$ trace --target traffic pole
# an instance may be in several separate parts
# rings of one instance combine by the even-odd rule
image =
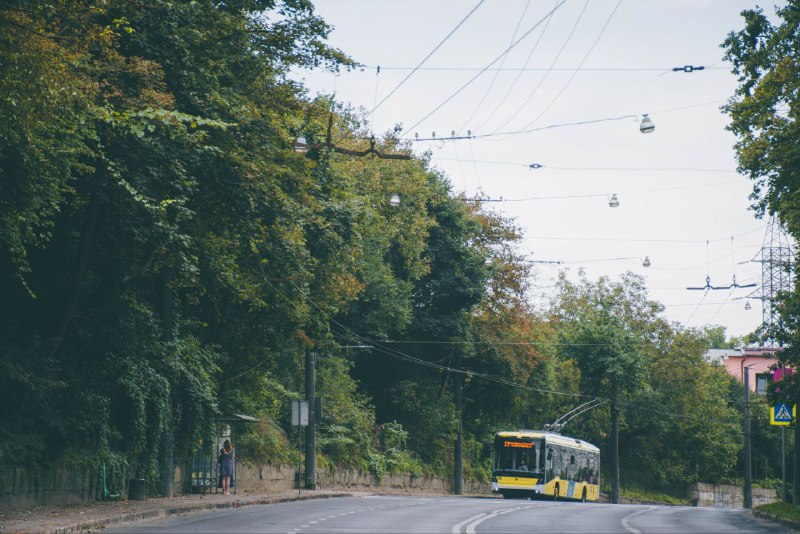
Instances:
[[[463,495],[463,417],[462,413],[463,409],[463,376],[461,372],[461,356],[459,352],[456,362],[457,371],[454,375],[455,395],[455,406],[457,421],[457,434],[454,446],[454,495]]]
[[[306,378],[306,391],[308,402],[308,426],[306,431],[305,484],[306,489],[312,490],[316,489],[316,442],[315,427],[316,423],[315,402],[315,370],[316,356],[314,352],[307,351],[305,364]]]
[[[744,366],[744,438],[745,442],[744,489],[744,509],[752,509],[752,488],[751,453],[750,418],[749,395],[749,368]]]

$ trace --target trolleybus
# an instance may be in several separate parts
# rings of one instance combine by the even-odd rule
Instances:
[[[494,461],[492,473],[492,492],[501,494],[505,498],[518,498],[548,496],[555,499],[564,498],[586,501],[597,501],[599,497],[600,454],[597,447],[585,441],[552,432],[531,430],[499,431],[494,439]]]

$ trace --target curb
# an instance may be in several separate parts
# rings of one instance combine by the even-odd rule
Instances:
[[[779,518],[771,514],[761,511],[756,510],[752,510],[752,514],[756,517],[775,523],[788,527],[794,531],[800,530],[800,524],[786,519]]]
[[[131,522],[169,517],[175,515],[217,509],[239,508],[252,505],[275,504],[294,501],[317,499],[345,497],[353,497],[350,493],[330,494],[308,494],[293,496],[269,497],[192,505],[171,507],[130,513],[98,519],[84,521],[57,528],[51,531],[57,534],[65,534],[78,533],[106,527]]]

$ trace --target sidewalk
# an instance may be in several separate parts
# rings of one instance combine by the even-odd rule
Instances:
[[[264,494],[241,493],[237,495],[225,496],[221,494],[199,495],[184,495],[171,498],[152,498],[141,501],[122,501],[108,502],[98,501],[78,506],[35,507],[26,509],[8,510],[0,510],[0,533],[34,532],[39,533],[63,533],[84,532],[129,522],[157,518],[206,510],[240,507],[259,504],[270,504],[300,500],[352,496],[352,493],[341,491],[304,491],[300,493],[296,491]]]

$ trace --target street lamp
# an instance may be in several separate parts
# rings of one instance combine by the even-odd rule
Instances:
[[[744,309],[750,311],[752,307],[749,301],[745,303]]]
[[[308,145],[305,137],[301,136],[302,137],[298,137],[293,146],[294,150],[298,153],[302,154],[306,154],[309,150],[309,145]]]
[[[613,208],[617,208],[620,204],[616,194],[612,194],[612,195],[609,201],[609,207]]]
[[[651,263],[648,256],[646,256],[643,261],[642,265],[646,268],[651,266]]]
[[[400,198],[398,194],[393,194],[390,199],[389,202],[390,206],[395,207],[399,207],[400,203],[401,203]]]
[[[641,133],[645,134],[653,132],[655,128],[654,124],[647,114],[643,114],[643,117],[639,128]]]

